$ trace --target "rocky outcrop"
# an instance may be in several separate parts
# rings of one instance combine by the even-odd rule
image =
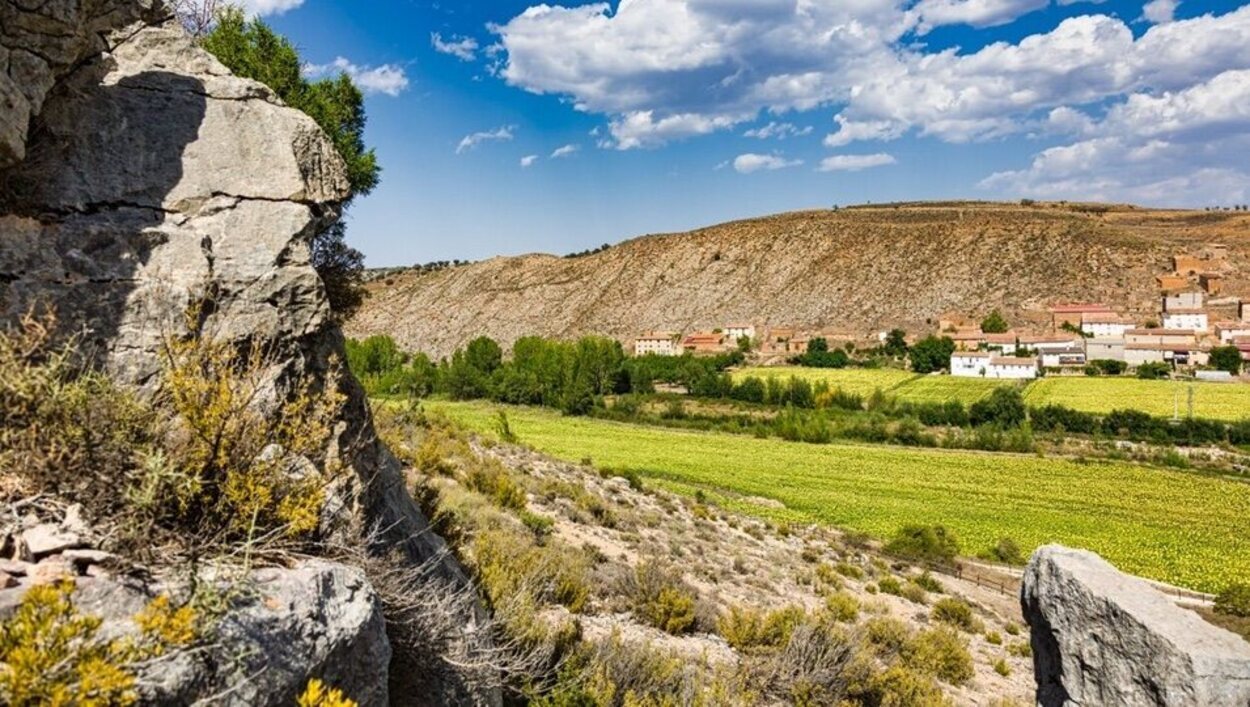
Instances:
[[[189,311],[199,316],[195,326],[216,340],[260,344],[270,355],[267,392],[257,404],[276,408],[292,380],[339,381],[346,398],[327,457],[310,462],[350,470],[345,487],[335,489],[332,530],[361,526],[381,529],[380,549],[400,549],[413,564],[429,561],[441,579],[460,585],[468,580],[408,495],[399,465],[377,438],[364,394],[350,377],[333,377],[343,358],[342,336],[331,317],[323,284],[310,263],[309,238],[338,218],[338,204],[349,195],[345,168],[329,140],[310,118],[282,104],[265,85],[236,77],[191,41],[156,0],[2,0],[0,7],[0,60],[9,68],[0,85],[0,326],[35,308],[53,307],[66,334],[76,334],[113,377],[149,392],[159,387],[162,351],[168,339],[187,330]],[[374,702],[385,699],[384,631],[362,608],[369,591],[350,570],[321,568],[272,578],[289,615],[273,626],[258,618],[237,634],[254,638],[271,675],[317,674],[367,655],[381,692],[353,694]],[[335,619],[331,605],[356,606],[360,632],[374,631],[373,646],[363,650],[349,628],[333,641],[319,622]],[[262,704],[287,690],[284,676],[274,692],[240,693],[239,703]],[[364,667],[344,664],[341,669],[363,673]],[[461,624],[473,625],[472,611]]]
[[[21,161],[25,155],[31,120],[40,114],[46,97],[60,79],[80,62],[107,49],[110,33],[144,17],[152,18],[160,5],[152,0],[87,0],[79,1],[49,0],[42,2],[3,0],[0,4],[0,169]]]
[[[1123,574],[1093,553],[1048,545],[1036,551],[1025,572],[1021,594],[1024,615],[1031,628],[1039,706],[1048,707],[1084,705],[1233,706],[1250,705],[1250,644],[1233,634],[1204,622],[1196,613],[1180,607],[1143,580]]]

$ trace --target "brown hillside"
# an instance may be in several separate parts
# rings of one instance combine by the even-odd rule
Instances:
[[[915,332],[927,330],[942,312],[955,310],[978,314],[999,308],[1016,320],[1043,318],[1046,306],[1057,301],[1102,301],[1146,316],[1157,309],[1154,276],[1168,269],[1170,256],[1217,242],[1229,245],[1229,290],[1250,295],[1250,214],[1238,212],[1164,211],[1122,206],[1047,204],[1031,205],[962,203],[892,205],[791,213],[711,227],[689,233],[642,237],[592,256],[571,259],[542,255],[500,258],[432,273],[401,272],[370,283],[371,297],[346,329],[350,336],[390,333],[405,347],[443,356],[482,333],[508,344],[526,333],[566,337],[597,332],[628,340],[643,330],[711,328],[731,322],[847,329],[865,334],[898,325]]]

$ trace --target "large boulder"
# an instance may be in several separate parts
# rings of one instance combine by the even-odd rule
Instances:
[[[1179,706],[1250,706],[1250,642],[1204,621],[1194,612],[1180,607],[1145,581],[1122,573],[1094,553],[1052,545],[1037,550],[1025,571],[1021,593],[1023,612],[1031,628],[1038,703],[1041,707],[1138,705]]]

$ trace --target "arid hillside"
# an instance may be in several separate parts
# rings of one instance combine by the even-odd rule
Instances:
[[[1208,243],[1228,244],[1228,290],[1245,291],[1250,262],[1250,213],[1150,210],[1127,206],[1060,204],[1019,205],[963,202],[889,205],[792,213],[720,225],[692,232],[638,238],[579,259],[540,255],[493,259],[434,272],[392,272],[370,283],[371,297],[346,329],[351,336],[391,333],[403,346],[442,356],[482,333],[508,343],[527,333],[566,337],[598,332],[628,340],[642,331],[711,328],[739,321],[763,325],[842,329],[863,334],[898,325],[915,332],[929,328],[941,313],[953,310],[979,314],[998,307],[1015,320],[1044,318],[1044,309],[1053,302],[1097,300],[1146,315],[1157,309],[1155,275],[1167,270],[1174,252],[1198,252]]]

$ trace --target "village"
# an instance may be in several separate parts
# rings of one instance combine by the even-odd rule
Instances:
[[[939,316],[930,335],[949,338],[955,344],[948,370],[951,376],[999,379],[1034,379],[1046,374],[1081,373],[1093,362],[1118,362],[1125,371],[1152,364],[1195,375],[1199,380],[1230,381],[1235,378],[1227,371],[1205,370],[1211,363],[1211,352],[1218,347],[1236,347],[1243,361],[1250,361],[1250,297],[1224,292],[1229,270],[1226,245],[1210,244],[1199,254],[1175,254],[1171,259],[1171,270],[1156,276],[1158,310],[1131,314],[1101,303],[1056,302],[1040,315],[1045,325],[1015,328],[987,326],[985,320],[971,313],[951,312]],[[737,322],[709,331],[643,333],[632,342],[635,356],[720,355],[737,349],[745,352],[759,365],[782,365],[806,355],[812,342],[822,338],[829,348],[865,349],[881,346],[890,334],[885,331],[861,334],[840,330],[802,330],[792,327]],[[909,345],[921,337],[908,333]]]

